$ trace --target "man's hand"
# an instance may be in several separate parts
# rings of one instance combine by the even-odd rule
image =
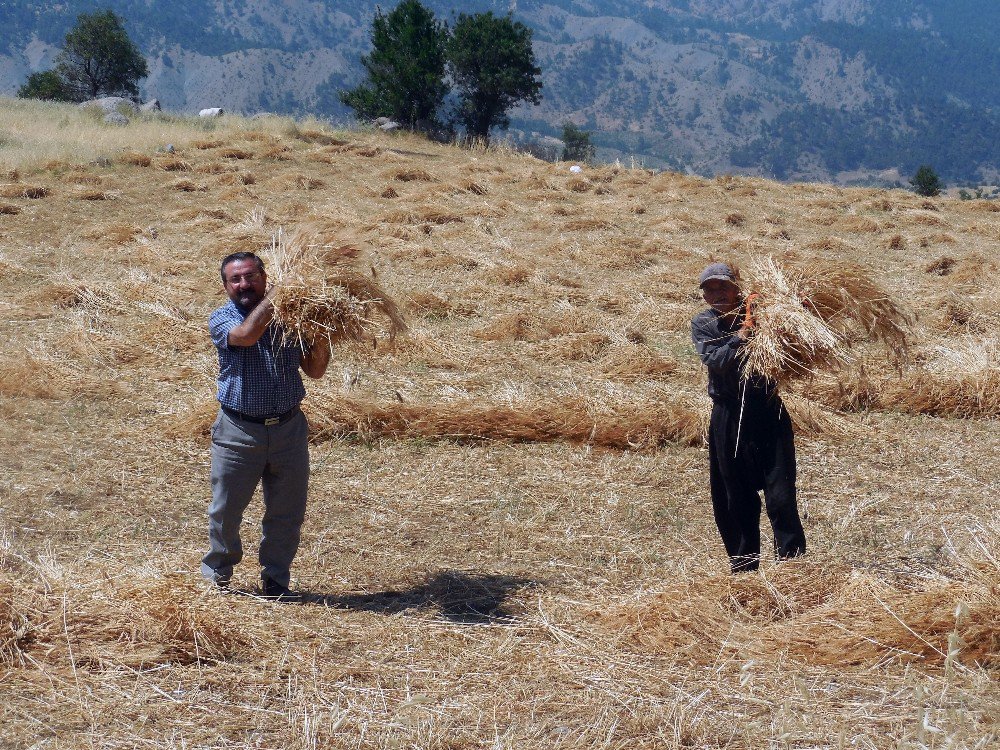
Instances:
[[[747,340],[756,324],[754,316],[754,307],[757,301],[762,296],[756,293],[751,293],[746,298],[744,302],[745,310],[744,318],[741,326],[738,330],[736,336],[742,340]]]
[[[317,379],[323,376],[329,364],[331,357],[331,347],[327,341],[316,341],[302,357],[300,366],[304,373],[311,378]]]

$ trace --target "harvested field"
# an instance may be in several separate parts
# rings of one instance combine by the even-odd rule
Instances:
[[[600,167],[579,174],[501,148],[462,150],[403,133],[345,132],[283,119],[145,122],[110,132],[65,106],[6,100],[0,126],[20,144],[1,152],[3,245],[0,249],[0,397],[4,466],[0,478],[0,746],[67,748],[614,748],[988,748],[998,742],[1000,634],[998,301],[991,275],[998,235],[993,202],[925,201],[912,194]],[[223,302],[217,263],[230,251],[269,247],[274,232],[309,226],[360,247],[355,271],[401,304],[410,332],[337,344],[328,376],[308,384],[304,408],[312,426],[310,504],[293,576],[308,603],[293,607],[206,590],[196,569],[204,549],[216,356],[205,331],[208,313]],[[787,406],[797,430],[799,496],[809,555],[732,579],[712,518],[703,432],[710,406],[687,326],[701,305],[694,278],[715,258],[747,268],[761,255],[800,269],[849,263],[911,315],[906,362],[854,339],[847,367],[786,382]],[[236,590],[257,591],[260,496],[248,508]],[[79,200],[86,190],[116,199]]]

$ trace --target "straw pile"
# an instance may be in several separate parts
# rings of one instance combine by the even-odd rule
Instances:
[[[271,279],[275,287],[273,298],[274,319],[281,327],[285,341],[293,341],[304,350],[321,342],[329,346],[343,342],[371,342],[382,332],[391,339],[407,329],[398,306],[375,281],[350,266],[360,252],[355,244],[339,241],[321,228],[306,227],[289,236],[279,230],[266,254]],[[375,316],[384,318],[386,323],[379,323]]]
[[[1000,347],[995,340],[981,340],[970,337],[951,344],[917,352],[922,364],[919,368],[911,368],[898,375],[881,377],[868,373],[863,369],[837,378],[825,377],[811,381],[805,391],[806,395],[828,407],[842,411],[865,411],[873,409],[941,417],[974,419],[1000,416]]]
[[[934,358],[926,367],[904,379],[893,380],[884,385],[879,398],[883,408],[918,414],[960,418],[984,418],[1000,416],[1000,345],[995,341],[981,341],[971,338],[966,341],[950,347],[937,347]]]
[[[743,350],[745,359],[744,375],[759,374],[780,382],[826,369],[839,369],[852,362],[851,348],[864,340],[883,346],[892,364],[899,365],[907,351],[908,316],[860,267],[844,264],[810,264],[809,268],[784,266],[768,256],[753,258],[748,266],[743,290],[761,295],[754,308],[755,332]]]
[[[668,443],[701,445],[705,429],[703,410],[684,401],[641,405],[615,411],[599,411],[579,398],[555,402],[526,404],[520,408],[467,402],[412,404],[384,404],[335,396],[315,399],[309,413],[310,424],[319,439],[347,435],[368,439],[382,437],[417,437],[458,441],[505,440],[516,442],[541,442],[564,441],[620,449],[649,449]]]
[[[732,577],[719,575],[697,579],[683,578],[666,584],[661,593],[624,606],[607,608],[594,618],[598,624],[615,632],[623,643],[644,652],[680,654],[695,662],[714,662],[721,652],[744,649],[743,653],[767,660],[782,657],[810,665],[870,668],[891,663],[918,663],[929,669],[959,665],[994,668],[1000,663],[1000,611],[995,550],[983,545],[986,559],[961,560],[958,576],[925,581],[890,581],[839,563],[788,563],[759,575]]]

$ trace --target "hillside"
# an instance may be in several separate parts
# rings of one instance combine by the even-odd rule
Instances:
[[[528,140],[557,135],[567,118],[593,131],[603,159],[638,157],[647,165],[710,175],[735,172],[788,179],[890,184],[907,179],[921,163],[931,163],[946,180],[967,184],[995,184],[1000,163],[1000,119],[995,82],[1000,69],[1000,55],[993,41],[1000,32],[1000,7],[979,2],[934,0],[807,0],[643,3],[631,0],[451,3],[437,0],[428,3],[443,18],[478,10],[511,11],[533,29],[544,85],[542,106],[519,109],[514,120],[515,137]],[[169,3],[116,0],[107,4],[125,16],[151,67],[143,92],[173,110],[193,111],[209,105],[249,114],[260,110],[348,118],[336,92],[357,82],[375,3],[280,2],[256,0],[220,5],[181,0]],[[90,4],[77,0],[57,4],[10,0],[2,6],[5,23],[0,25],[0,92],[13,93],[30,72],[48,66],[66,30]]]
[[[18,146],[0,150],[0,407],[4,462],[0,499],[0,746],[73,748],[282,747],[558,748],[987,747],[997,740],[1000,599],[998,297],[995,252],[1000,220],[994,201],[923,200],[910,193],[604,167],[581,173],[504,150],[466,151],[412,137],[339,130],[283,119],[155,120],[111,132],[74,107],[2,101],[0,127]],[[359,262],[403,305],[411,332],[395,341],[339,348],[328,376],[309,385],[305,407],[312,427],[310,507],[293,576],[311,601],[298,607],[206,591],[196,569],[204,547],[215,362],[205,319],[223,300],[217,263],[230,250],[267,248],[274,233],[310,223],[364,250]],[[693,279],[711,257],[744,264],[765,253],[785,262],[857,262],[914,314],[911,361],[900,373],[863,349],[855,371],[805,382],[786,396],[798,433],[800,503],[810,547],[806,557],[732,579],[712,520],[702,430],[708,407],[703,372],[689,342],[689,318],[702,307]],[[244,526],[247,555],[233,583],[252,594],[260,508],[256,500]]]

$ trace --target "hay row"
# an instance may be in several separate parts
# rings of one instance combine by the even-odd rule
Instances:
[[[710,409],[701,395],[635,404],[616,410],[596,407],[581,398],[549,403],[532,402],[519,406],[486,405],[470,400],[420,404],[382,402],[340,395],[312,394],[304,405],[315,441],[346,437],[363,440],[420,438],[463,443],[496,440],[524,443],[570,442],[621,450],[650,450],[670,444],[700,446],[704,443]],[[857,437],[862,428],[845,417],[803,397],[789,396],[784,401],[796,433],[806,437],[831,439]],[[218,410],[217,401],[202,402],[181,415],[172,415],[163,428],[164,434],[175,439],[206,438]]]
[[[168,575],[151,585],[136,584],[116,590],[114,603],[107,601],[100,590],[83,597],[78,588],[66,598],[33,590],[28,584],[16,588],[12,583],[0,582],[0,667],[11,669],[34,667],[53,658],[60,659],[67,641],[72,649],[75,668],[98,671],[123,667],[137,669],[158,664],[204,664],[231,659],[251,652],[256,643],[253,637],[245,633],[238,616],[219,610],[184,576]]]
[[[913,368],[894,376],[876,376],[863,371],[848,378],[817,380],[806,387],[803,392],[810,398],[838,411],[855,411],[878,410],[909,414],[956,418],[992,418],[1000,416],[1000,351],[995,342],[974,340],[959,342],[948,348],[939,348],[933,354],[933,358],[919,369]]]
[[[379,403],[338,396],[317,396],[309,405],[310,423],[318,440],[347,436],[368,440],[382,437],[442,439],[463,442],[489,440],[503,440],[515,442],[548,442],[561,441],[619,449],[650,449],[666,444],[701,445],[705,432],[706,412],[693,403],[682,401],[634,406],[614,412],[599,411],[580,398],[548,403],[534,403],[520,408],[469,401],[432,404]]]
[[[740,657],[773,660],[780,655],[797,663],[842,668],[876,668],[891,663],[918,663],[927,668],[947,668],[955,663],[971,667],[1000,668],[1000,593],[996,586],[995,554],[992,560],[969,562],[959,578],[917,583],[910,588],[840,564],[784,563],[762,575],[726,576],[679,580],[642,601],[609,609],[596,615],[594,621],[639,651],[676,654],[697,663],[710,663],[727,651],[738,651]]]

